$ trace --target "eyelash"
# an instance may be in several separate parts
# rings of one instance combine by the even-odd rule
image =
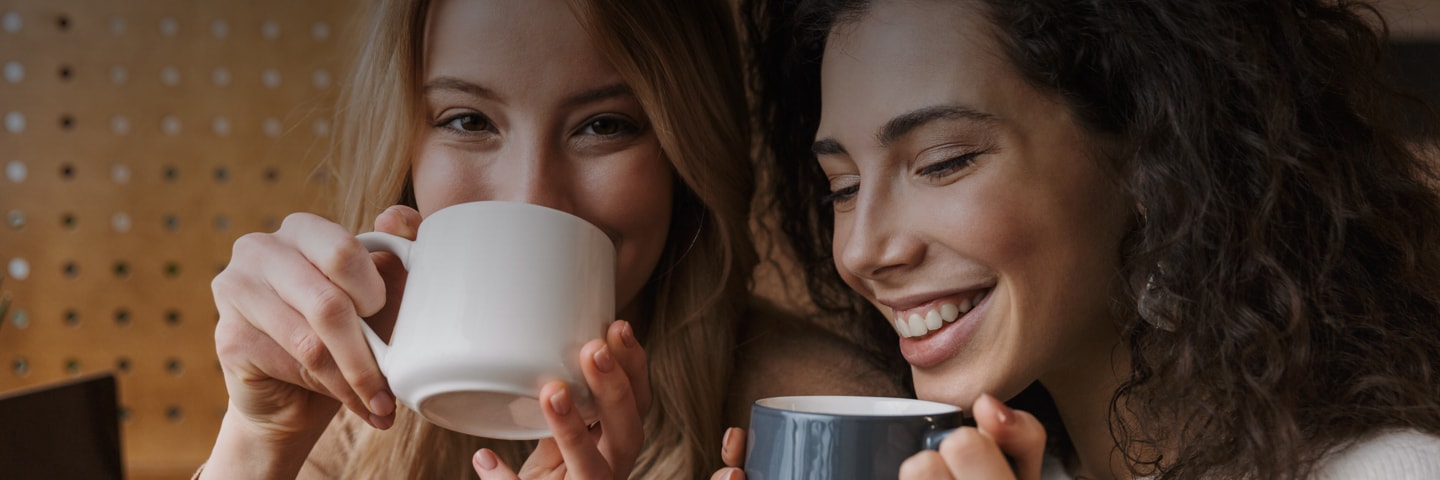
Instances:
[[[859,186],[857,185],[853,185],[829,193],[822,198],[822,205],[832,206],[838,203],[846,202],[853,199],[858,190]]]
[[[965,154],[932,164],[920,169],[916,174],[932,179],[938,179],[962,169],[974,163],[975,159],[986,152],[980,151]],[[851,185],[829,193],[821,198],[822,205],[833,206],[852,200],[858,192],[859,185]]]
[[[581,127],[580,132],[601,137],[616,137],[634,134],[641,130],[637,124],[623,117],[612,115],[603,115],[588,120]],[[493,130],[493,123],[484,115],[476,113],[462,113],[445,118],[436,123],[434,127],[446,129],[461,135],[474,135]],[[485,129],[477,131],[466,130],[454,124],[468,118],[472,118],[479,122],[483,122]],[[601,122],[612,122],[616,124],[616,131],[612,133],[600,133],[595,131],[595,125]]]
[[[434,125],[437,128],[445,129],[457,134],[464,135],[477,135],[493,130],[493,122],[482,114],[472,112],[459,114],[444,118]],[[485,127],[483,130],[477,131],[466,130],[455,125],[451,125],[467,118],[473,118],[483,123]]]

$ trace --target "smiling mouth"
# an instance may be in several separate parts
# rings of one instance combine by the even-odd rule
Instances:
[[[978,305],[991,293],[991,289],[985,289],[975,293],[972,297],[963,299],[947,299],[931,303],[927,306],[895,313],[894,327],[901,338],[914,338],[923,337],[938,330],[962,317]]]

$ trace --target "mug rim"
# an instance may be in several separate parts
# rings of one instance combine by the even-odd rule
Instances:
[[[541,215],[547,215],[582,225],[582,229],[588,230],[593,234],[605,239],[614,250],[614,240],[598,226],[583,218],[571,213],[546,206],[530,203],[499,200],[481,200],[457,203],[440,208],[424,218],[425,221],[438,216],[446,217],[458,214],[453,212],[478,209],[486,210],[491,209],[528,210],[534,211]],[[419,228],[424,228],[428,222],[422,221]],[[449,210],[450,214],[440,215]]]
[[[753,403],[753,409],[784,415],[806,415],[860,419],[870,418],[889,419],[913,417],[926,417],[946,415],[959,415],[963,412],[959,407],[939,402],[910,398],[896,397],[835,395],[799,395],[762,398]],[[918,409],[902,411],[867,410],[862,412],[858,409],[868,406],[873,406],[882,403],[904,404]],[[817,407],[800,407],[794,404],[800,402],[842,402],[844,406],[831,408]]]

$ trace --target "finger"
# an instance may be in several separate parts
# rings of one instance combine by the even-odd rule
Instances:
[[[726,430],[722,442],[722,460],[725,465],[732,467],[739,467],[743,466],[744,458],[746,451],[746,440],[744,428],[732,427]]]
[[[948,468],[945,461],[937,451],[926,450],[910,457],[901,464],[899,475],[900,480],[929,480],[934,479],[938,480],[955,478]]]
[[[628,321],[618,320],[611,324],[607,331],[606,342],[617,362],[622,368],[633,389],[637,408],[642,418],[647,414],[652,400],[649,375],[646,354],[638,342],[633,329]]]
[[[349,298],[294,250],[278,248],[263,260],[264,277],[274,294],[302,316],[303,322],[264,323],[260,327],[286,348],[303,367],[315,374],[343,400],[348,402],[343,391],[350,390],[361,399],[366,418],[383,421],[392,415],[395,407],[393,394],[389,392],[387,381],[377,365],[360,326],[360,320]],[[349,388],[335,388],[330,371],[337,369]]]
[[[384,283],[368,251],[353,234],[333,222],[311,214],[299,213],[287,216],[275,236],[292,245],[319,271],[344,293],[348,296],[355,311],[361,316],[370,316],[382,307],[385,299]]]
[[[472,457],[472,465],[479,477],[483,480],[518,480],[519,476],[511,469],[492,451],[488,449],[482,448],[475,453]]]
[[[1010,409],[992,395],[984,394],[972,407],[978,428],[985,432],[997,445],[1002,452],[1013,460],[1017,478],[1024,479],[1038,479],[1043,461],[1046,433],[1042,424],[1032,415],[1027,412]]]
[[[374,224],[375,231],[388,233],[412,240],[416,238],[422,219],[421,214],[413,208],[403,205],[392,205],[376,217]]]
[[[644,434],[634,392],[625,371],[621,369],[606,342],[597,339],[587,343],[581,350],[581,368],[593,396],[599,415],[598,421],[603,431],[599,445],[600,452],[609,462],[611,473],[621,478],[628,477],[629,470],[644,443]]]
[[[711,480],[743,480],[746,478],[743,470],[738,468],[728,467],[727,468],[723,468],[717,471],[711,476]]]
[[[564,467],[570,475],[579,478],[611,478],[612,474],[607,463],[600,453],[586,425],[575,406],[569,387],[562,381],[551,381],[541,388],[542,409],[564,462]]]
[[[992,479],[1015,479],[1014,474],[1007,459],[996,444],[985,432],[973,427],[963,427],[955,431],[942,441],[938,454],[943,460],[951,475],[957,477]]]

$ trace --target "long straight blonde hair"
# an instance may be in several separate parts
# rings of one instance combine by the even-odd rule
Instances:
[[[749,309],[748,285],[757,260],[748,225],[755,178],[749,156],[748,114],[733,14],[726,0],[570,0],[570,9],[637,96],[675,173],[678,185],[666,248],[643,293],[649,321],[635,324],[649,359],[653,403],[644,420],[646,440],[632,477],[660,479],[705,477],[718,466],[725,400],[730,382],[737,319]],[[337,121],[339,131],[330,164],[338,178],[338,221],[357,232],[391,204],[411,202],[408,173],[421,111],[422,53],[430,0],[377,0],[351,79],[342,89]],[[346,478],[473,478],[468,456],[483,445],[496,450],[516,469],[533,448],[533,442],[508,442],[467,436],[434,426],[407,409],[402,409],[393,428],[364,435],[349,456]]]

